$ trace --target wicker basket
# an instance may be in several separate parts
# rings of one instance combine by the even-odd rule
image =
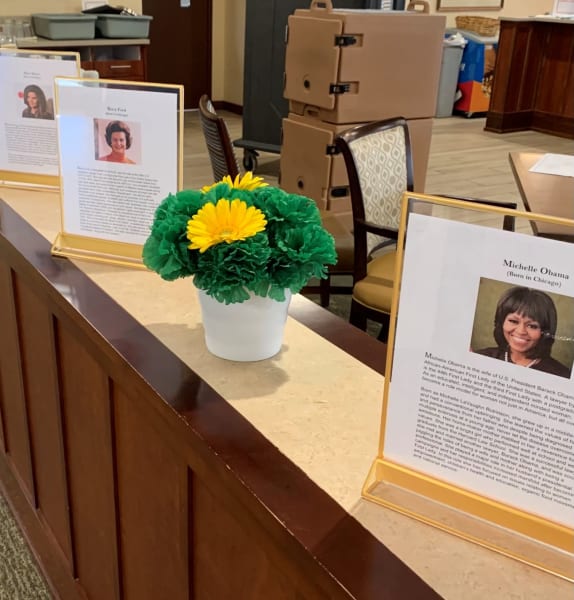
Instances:
[[[500,23],[497,19],[493,18],[477,16],[457,16],[455,19],[457,28],[475,32],[480,35],[489,37],[497,35],[499,31]]]

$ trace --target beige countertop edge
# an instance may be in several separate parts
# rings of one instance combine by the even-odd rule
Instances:
[[[208,382],[287,456],[447,600],[548,600],[571,600],[574,596],[573,584],[362,499],[360,489],[376,452],[382,399],[383,378],[291,318],[287,321],[284,347],[277,357],[249,365],[224,361],[211,356],[205,348],[197,300],[191,282],[184,280],[168,283],[151,273],[92,263],[75,261],[93,280]],[[51,241],[59,231],[59,193],[25,191],[0,187],[0,196]]]

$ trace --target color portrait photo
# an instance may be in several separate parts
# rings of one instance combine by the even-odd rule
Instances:
[[[140,164],[141,160],[141,142],[140,127],[139,123],[113,119],[94,119],[95,159],[99,161],[126,164]]]
[[[574,298],[533,288],[485,278],[481,278],[478,293],[470,347],[473,352],[522,367],[570,379],[574,360]]]
[[[21,99],[23,103],[21,110],[21,117],[32,119],[54,120],[54,110],[52,93],[35,83],[27,84],[18,91],[18,95]]]

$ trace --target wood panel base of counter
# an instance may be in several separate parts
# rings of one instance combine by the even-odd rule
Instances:
[[[51,257],[49,242],[6,203],[0,202],[0,457],[0,486],[17,516],[57,599],[84,600],[223,598],[309,598],[393,600],[408,598],[439,600],[439,595],[319,486],[217,392],[71,262]],[[336,328],[347,343],[369,345],[372,338],[329,314],[326,331]],[[299,297],[292,308],[318,321],[324,310]]]
[[[488,114],[484,130],[496,133],[505,133],[529,130],[532,130],[570,139],[574,139],[574,119],[566,117],[562,117],[532,110],[507,113],[498,113],[491,110]]]

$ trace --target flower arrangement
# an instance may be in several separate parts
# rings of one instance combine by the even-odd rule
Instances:
[[[143,263],[167,281],[193,275],[195,286],[224,304],[244,302],[251,294],[280,301],[285,300],[285,290],[290,289],[292,293],[298,293],[311,277],[326,277],[327,265],[337,263],[333,237],[322,227],[320,215],[315,203],[310,199],[269,186],[250,172],[233,180],[228,176],[221,181],[198,190],[185,190],[164,199],[156,211],[150,234],[143,248]]]

